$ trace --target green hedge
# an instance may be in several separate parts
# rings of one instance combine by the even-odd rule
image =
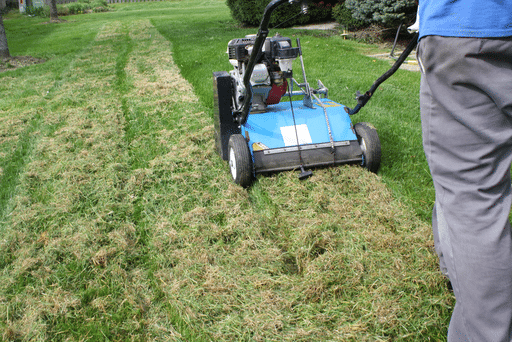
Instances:
[[[270,22],[271,27],[279,26],[284,27],[329,21],[332,20],[332,10],[339,0],[326,0],[324,1],[309,1],[308,14],[304,15],[300,14],[301,9],[299,4],[295,4],[291,5],[288,3],[282,5],[273,12]],[[233,18],[244,25],[251,26],[259,26],[265,9],[271,0],[227,0],[227,4],[230,9]]]
[[[104,12],[109,10],[108,4],[106,0],[80,0],[62,5],[57,5],[58,17],[64,16],[83,13],[87,11],[100,12]],[[50,18],[50,10],[49,6],[45,5],[46,6],[39,7],[27,6],[25,14],[27,15],[43,17]]]
[[[346,0],[345,3],[346,8],[350,10],[354,18],[355,19],[370,24],[377,24],[389,27],[397,27],[401,21],[407,24],[415,20],[417,7],[415,0]]]
[[[108,4],[106,0],[96,0],[92,1],[88,0],[80,0],[76,2],[69,3],[65,6],[69,11],[70,14],[76,14],[83,13],[86,11],[91,10],[95,12],[99,12],[108,11]]]

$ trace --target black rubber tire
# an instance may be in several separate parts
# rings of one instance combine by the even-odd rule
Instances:
[[[230,136],[228,147],[228,160],[233,181],[237,184],[245,188],[251,185],[253,178],[252,157],[250,153],[249,148],[245,139],[241,134],[234,134]]]
[[[363,159],[362,166],[376,174],[380,166],[381,160],[381,147],[380,140],[377,133],[376,129],[370,124],[365,122],[361,122],[354,125],[355,132],[359,142],[361,148],[363,152]]]

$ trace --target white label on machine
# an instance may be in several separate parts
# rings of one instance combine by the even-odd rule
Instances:
[[[285,146],[297,146],[297,135],[298,137],[299,145],[306,144],[312,144],[312,139],[306,124],[302,124],[295,126],[288,126],[280,127],[281,132],[283,137]]]

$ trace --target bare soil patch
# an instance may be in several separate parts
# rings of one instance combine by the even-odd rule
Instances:
[[[17,69],[18,68],[36,64],[44,63],[47,60],[40,59],[30,56],[17,56],[13,57],[1,59],[0,60],[0,72]]]

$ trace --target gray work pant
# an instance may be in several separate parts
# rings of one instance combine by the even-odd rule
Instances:
[[[424,148],[431,172],[436,192],[436,201],[433,218],[433,226],[436,250],[439,254],[441,270],[450,278],[456,299],[456,303],[448,331],[448,341],[495,342],[512,342],[512,242],[509,215],[512,200],[510,167],[512,160],[512,38],[494,39],[457,38],[428,36],[421,39],[418,48],[418,58],[422,72],[420,98]]]

